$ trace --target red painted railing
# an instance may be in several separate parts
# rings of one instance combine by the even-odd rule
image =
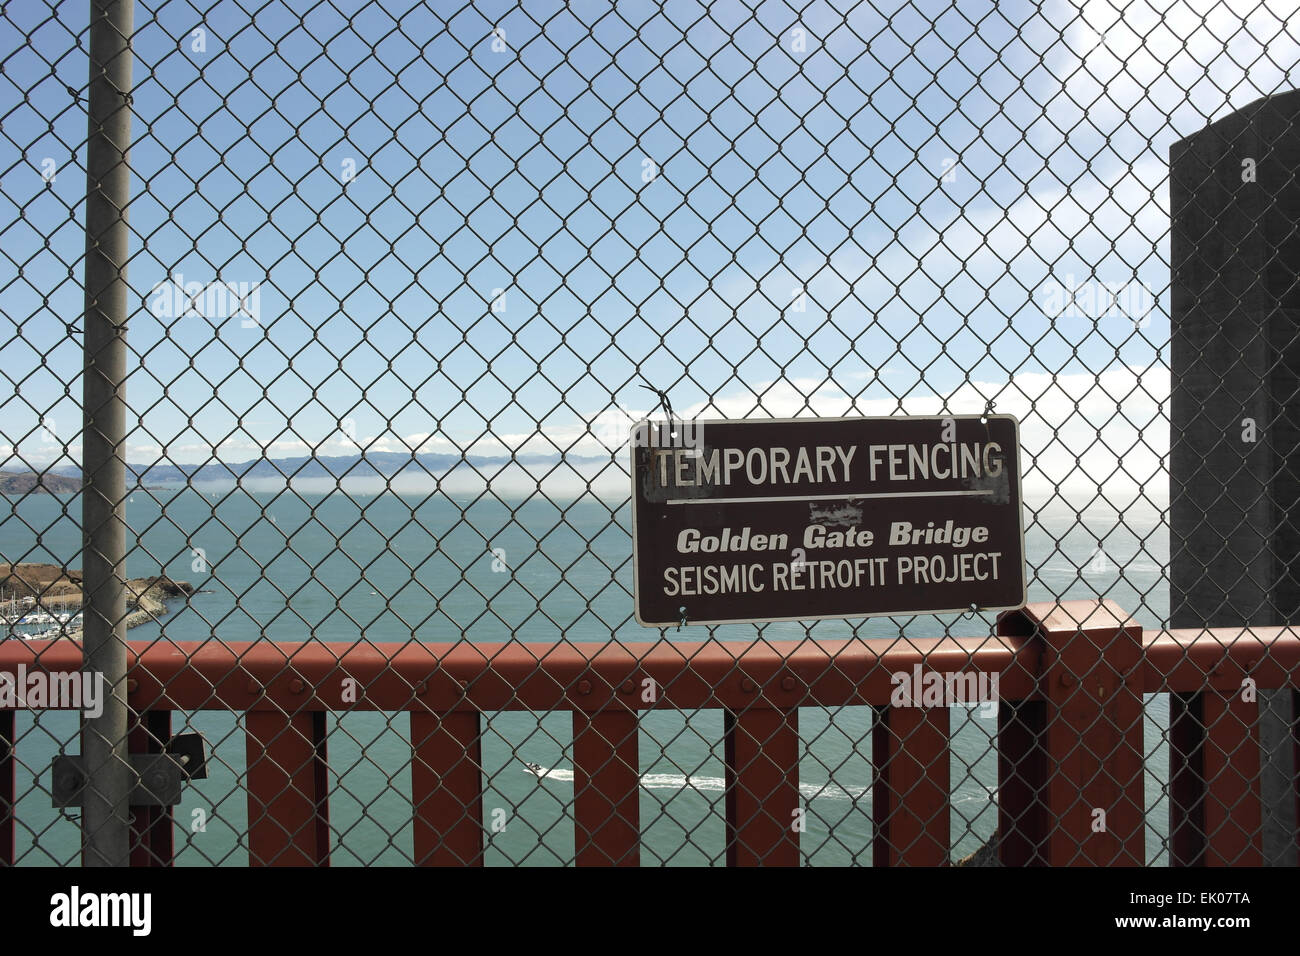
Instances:
[[[225,710],[245,713],[250,863],[318,866],[330,860],[326,711],[370,710],[410,713],[415,860],[422,865],[481,865],[484,843],[480,741],[482,711],[572,711],[574,740],[576,861],[579,865],[637,864],[639,857],[638,711],[720,709],[724,711],[728,865],[798,865],[799,835],[792,823],[799,808],[799,708],[871,705],[875,865],[942,865],[950,862],[949,722],[945,708],[890,707],[896,672],[982,673],[999,675],[998,854],[1006,865],[1140,865],[1145,863],[1142,694],[1171,692],[1171,863],[1254,864],[1261,862],[1258,706],[1242,688],[1247,677],[1260,689],[1296,688],[1300,666],[1300,632],[1285,628],[1164,631],[1148,635],[1111,601],[1030,605],[1001,617],[996,637],[896,641],[667,642],[602,646],[576,644],[335,645],[323,643],[133,643],[127,700],[145,722],[132,739],[132,751],[156,748],[170,731],[170,711]],[[70,641],[0,643],[0,670],[76,671],[81,667],[80,647]],[[14,711],[0,713],[0,862],[14,858]],[[172,822],[167,809],[137,812],[135,865],[167,865],[172,859]],[[642,699],[646,678],[654,682],[653,702]],[[348,680],[353,681],[355,703],[344,699]]]

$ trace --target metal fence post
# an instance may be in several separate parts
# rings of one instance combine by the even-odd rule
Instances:
[[[125,400],[129,173],[132,0],[91,0],[90,8],[83,404],[83,531],[84,671],[103,678],[104,704],[100,717],[82,720],[81,747],[87,777],[82,802],[83,864],[87,866],[125,866],[130,862],[129,800],[134,781],[128,753],[128,712],[126,696],[125,478]]]

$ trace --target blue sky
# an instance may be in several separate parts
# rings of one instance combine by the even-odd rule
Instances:
[[[887,413],[950,394],[959,413],[989,397],[1042,426],[1035,441],[1048,445],[1080,398],[1054,389],[1053,376],[1088,386],[1103,370],[1135,382],[1147,416],[1160,419],[1168,336],[1168,145],[1258,96],[1294,87],[1298,38],[1278,5],[1151,1],[1117,11],[1102,2],[903,4],[583,3],[314,4],[214,5],[205,15],[178,3],[136,3],[130,344],[131,461],[196,461],[352,451],[345,438],[382,450],[594,452],[587,425],[613,408],[649,409],[641,375],[670,392],[674,407],[702,414]],[[80,316],[86,116],[64,86],[86,86],[86,4],[9,3],[0,25],[0,149],[0,370],[16,387],[0,409],[0,450],[36,463],[79,454],[81,341],[62,325]],[[147,309],[152,289],[176,273],[187,281],[261,284],[257,324],[225,316],[156,317]],[[1044,284],[1073,279],[1149,288],[1155,308],[1139,326],[1121,317],[1051,319],[1042,307]],[[1081,424],[1086,448],[1114,414]],[[1102,399],[1134,408],[1132,384]]]

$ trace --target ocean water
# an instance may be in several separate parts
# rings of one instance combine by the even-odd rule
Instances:
[[[131,640],[302,640],[312,635],[327,641],[622,641],[719,639],[732,640],[857,637],[882,642],[908,637],[990,634],[992,614],[684,628],[680,633],[640,627],[632,618],[629,502],[592,496],[498,498],[486,492],[322,493],[286,488],[251,491],[215,486],[207,489],[135,490],[128,504],[130,576],[166,573],[200,590],[158,622],[131,629]],[[1155,507],[1115,511],[1026,499],[1025,522],[1030,600],[1109,596],[1149,629],[1168,617],[1168,529]],[[571,726],[570,714],[486,713],[483,747],[488,864],[559,865],[573,858]],[[724,858],[722,712],[645,713],[640,734],[642,864],[721,864]],[[408,729],[404,714],[330,714],[332,865],[403,864],[412,856]],[[800,844],[811,865],[871,862],[870,707],[802,708],[800,778],[808,826]],[[236,714],[202,711],[173,716],[174,732],[201,731],[210,745],[209,779],[190,783],[175,814],[178,865],[245,865],[245,739]],[[73,714],[20,712],[18,722],[18,855],[23,865],[77,862],[79,842],[75,811],[53,810],[48,795],[50,761],[57,752],[78,753],[77,720]],[[952,842],[958,856],[974,851],[996,826],[996,720],[977,707],[951,709]],[[80,567],[80,500],[40,494],[13,501],[0,516],[0,561],[45,561]],[[1164,859],[1167,699],[1153,694],[1146,702],[1148,861]],[[504,811],[505,829],[491,829],[494,810]]]

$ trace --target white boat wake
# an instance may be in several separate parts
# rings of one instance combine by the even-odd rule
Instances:
[[[703,793],[725,793],[726,783],[723,777],[661,773],[647,773],[640,776],[640,786],[647,790],[692,790]],[[801,782],[798,789],[805,800],[872,801],[871,786],[842,786],[832,782],[820,783]],[[573,783],[575,775],[572,769],[549,768],[533,763],[525,763],[521,769],[537,778],[562,783]],[[990,790],[982,794],[953,794],[952,803],[958,804],[973,802],[996,802],[996,791]]]

